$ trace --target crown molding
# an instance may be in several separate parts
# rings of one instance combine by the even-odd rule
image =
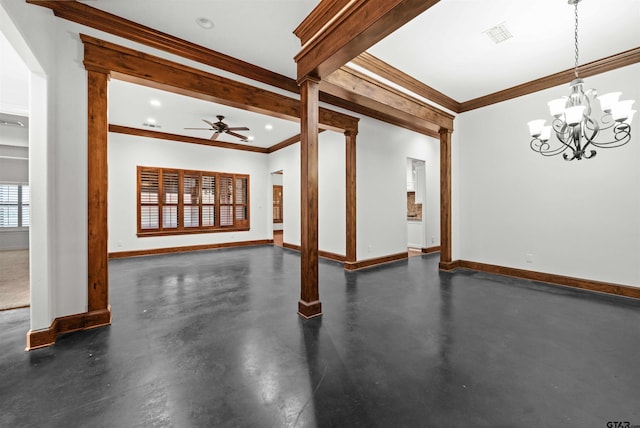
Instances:
[[[567,83],[574,79],[574,69],[572,68],[538,79],[531,81],[500,91],[464,102],[462,102],[459,112],[464,112],[487,106],[532,93]],[[587,77],[603,73],[640,62],[640,47],[632,49],[579,66],[578,71],[581,77]]]

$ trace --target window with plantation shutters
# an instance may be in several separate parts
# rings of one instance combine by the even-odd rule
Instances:
[[[138,166],[138,236],[148,236],[242,230],[249,230],[249,175],[213,172],[157,168]]]
[[[0,228],[26,228],[30,226],[30,207],[29,186],[25,184],[0,183]]]

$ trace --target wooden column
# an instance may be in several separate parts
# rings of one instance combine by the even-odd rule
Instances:
[[[451,228],[451,169],[451,139],[452,131],[442,127],[439,132],[440,136],[440,202],[441,232],[440,269],[450,269],[452,260],[451,239],[452,241]]]
[[[345,131],[346,161],[346,259],[345,263],[355,263],[357,259],[356,250],[357,246],[356,231],[357,224],[356,213],[356,138],[357,132],[352,130]]]
[[[305,318],[311,318],[322,314],[318,288],[318,133],[319,99],[319,80],[306,76],[300,81],[301,97],[301,184],[301,294],[298,309],[298,314]]]
[[[108,309],[108,232],[107,209],[108,171],[107,162],[108,126],[107,111],[108,107],[107,94],[109,76],[107,72],[88,69],[88,76],[88,312],[98,311]]]

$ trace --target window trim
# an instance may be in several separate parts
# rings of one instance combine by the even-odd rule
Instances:
[[[250,231],[250,175],[242,174],[208,171],[141,166],[137,166],[136,183],[136,199],[137,209],[136,213],[137,237],[182,235],[225,232]],[[164,196],[163,189],[163,173],[178,173],[178,213],[177,227],[165,227],[163,219]],[[190,204],[185,204],[184,191],[184,175],[198,175],[198,219],[200,226],[184,226],[184,208]],[[228,226],[220,226],[220,177],[232,177],[233,183],[233,224]],[[210,203],[203,203],[202,176],[215,177],[215,221],[213,226],[202,226],[202,205],[212,206]],[[149,172],[156,173],[158,182],[157,189],[157,204],[142,203],[141,197],[143,172]],[[157,206],[158,218],[157,228],[150,229],[142,228],[142,217],[141,206]],[[246,204],[236,203],[236,179],[245,180],[246,194]],[[246,207],[246,219],[236,219],[236,207]],[[167,206],[176,206],[173,203]]]

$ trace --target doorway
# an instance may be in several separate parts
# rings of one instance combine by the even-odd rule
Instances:
[[[411,158],[407,158],[406,167],[406,188],[407,196],[406,200],[407,218],[407,244],[409,256],[417,256],[422,254],[422,249],[425,248],[425,237],[426,221],[424,208],[426,201],[426,180],[425,161]]]
[[[0,56],[3,60],[3,66],[0,75],[0,310],[18,309],[30,306],[29,240],[30,212],[29,167],[29,81],[30,71],[4,33],[0,31]]]
[[[274,245],[283,246],[284,218],[283,191],[283,170],[273,172],[271,175],[272,189],[272,195],[273,213],[272,220]]]

